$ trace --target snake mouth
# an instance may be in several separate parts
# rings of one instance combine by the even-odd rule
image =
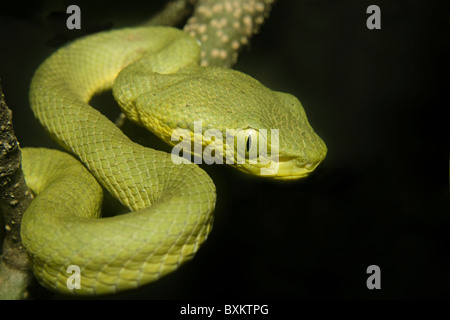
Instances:
[[[320,151],[314,150],[304,150],[304,155],[300,157],[287,154],[280,155],[277,165],[278,166],[277,170],[273,172],[273,178],[280,180],[295,180],[304,178],[311,174],[319,165],[326,157],[327,151],[325,144],[322,141]]]
[[[306,177],[315,170],[315,169],[319,164],[319,162],[315,163],[308,163],[302,166],[298,166],[295,160],[291,160],[283,161],[281,158],[278,164],[278,170],[274,173],[273,178],[279,180],[294,180],[301,179]]]
[[[250,165],[238,166],[238,169],[247,173],[265,178],[280,180],[295,180],[304,178],[314,171],[321,161],[299,164],[297,159],[290,157],[281,157],[278,161],[271,160],[270,165],[262,166],[254,165]]]
[[[316,162],[318,163],[310,164],[306,164],[304,168],[299,167],[295,167],[285,173],[283,172],[278,176],[274,177],[277,179],[286,180],[294,180],[304,178],[310,175],[316,168],[319,164],[321,162]]]

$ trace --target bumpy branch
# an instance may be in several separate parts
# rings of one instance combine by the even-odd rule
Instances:
[[[201,66],[212,66],[231,67],[236,63],[239,51],[244,46],[248,44],[251,37],[258,32],[260,27],[269,14],[274,1],[272,0],[199,0],[195,9],[194,14],[188,21],[184,28],[186,32],[195,37],[201,42]]]
[[[194,12],[185,25],[184,30],[194,37],[198,39],[201,44],[202,49],[201,54],[201,66],[212,66],[231,67],[236,63],[240,50],[249,43],[250,38],[258,32],[265,19],[269,16],[274,0],[171,0],[163,10],[141,25],[158,25],[173,26],[177,25],[185,19],[192,11],[192,7],[195,6]]]
[[[3,215],[6,232],[0,262],[0,298],[12,299],[23,298],[25,294],[25,289],[30,279],[27,253],[22,245],[20,235],[20,224],[22,216],[32,199],[32,195],[25,182],[21,167],[21,154],[17,140],[14,133],[12,122],[12,111],[7,107],[0,83],[0,210]]]

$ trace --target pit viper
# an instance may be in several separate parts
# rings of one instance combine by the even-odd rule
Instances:
[[[244,132],[254,128],[252,141],[247,140],[246,148],[257,144],[258,139],[265,139],[268,149],[278,153],[275,171],[267,164],[235,163],[235,167],[248,173],[258,175],[263,167],[268,167],[268,178],[294,179],[303,177],[315,169],[326,155],[326,146],[309,124],[302,105],[294,96],[270,90],[252,77],[231,69],[199,66],[200,51],[198,42],[183,31],[170,27],[137,27],[104,32],[84,37],[61,48],[44,61],[35,73],[30,86],[30,105],[36,117],[50,135],[69,153],[41,148],[24,148],[22,164],[26,180],[35,197],[23,218],[21,232],[23,244],[28,252],[33,272],[40,283],[50,289],[72,294],[105,294],[138,287],[158,279],[193,257],[211,230],[216,193],[213,181],[200,167],[192,163],[175,164],[171,154],[144,147],[131,141],[113,122],[88,104],[95,94],[112,88],[114,96],[129,119],[147,128],[171,145],[177,144],[170,136],[177,129],[192,130],[193,121],[201,121],[205,130],[214,128],[224,133],[229,128]],[[129,213],[100,219],[103,190],[99,183],[128,209]],[[79,288],[68,286],[69,266],[76,266],[80,269]],[[271,144],[269,135],[261,136],[262,128],[280,130],[277,146]],[[202,148],[213,145],[217,140],[211,139],[203,142]],[[191,140],[202,138],[192,132]],[[224,151],[223,145],[216,152]]]

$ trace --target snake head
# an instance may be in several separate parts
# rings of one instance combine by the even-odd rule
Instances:
[[[273,91],[266,88],[265,95],[266,99],[259,100],[259,108],[248,109],[253,111],[247,115],[245,122],[246,127],[233,131],[231,140],[228,131],[226,140],[229,154],[225,155],[228,160],[231,156],[233,161],[227,161],[243,172],[253,175],[282,180],[293,180],[303,178],[313,172],[324,159],[327,153],[327,148],[324,142],[314,131],[309,123],[303,107],[299,100],[292,95]]]
[[[314,171],[317,167],[324,159],[327,153],[327,148],[322,139],[318,136],[310,125],[303,107],[299,100],[294,96],[289,94],[278,92],[273,92],[278,98],[279,104],[272,107],[273,117],[272,115],[271,126],[279,128],[278,135],[272,142],[271,151],[276,150],[272,154],[272,160],[269,167],[266,167],[260,171],[260,175],[285,180],[299,179],[307,176]]]
[[[127,92],[131,82],[151,83],[151,86],[137,86],[143,90],[127,103],[122,102],[120,91],[115,96],[124,110],[124,104],[134,111],[124,111],[130,119],[143,125],[167,143],[177,148],[174,153],[196,163],[219,164],[228,164],[248,174],[277,179],[296,179],[304,177],[313,171],[325,157],[327,150],[324,143],[311,127],[300,101],[292,95],[271,90],[253,78],[238,71],[214,67],[188,69],[172,75],[146,74],[141,70],[137,70],[134,80],[126,83],[123,92]]]

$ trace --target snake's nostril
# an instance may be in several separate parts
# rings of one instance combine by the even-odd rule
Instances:
[[[317,165],[318,165],[319,161],[314,161],[307,163],[305,166],[305,168],[309,171],[313,171]]]

